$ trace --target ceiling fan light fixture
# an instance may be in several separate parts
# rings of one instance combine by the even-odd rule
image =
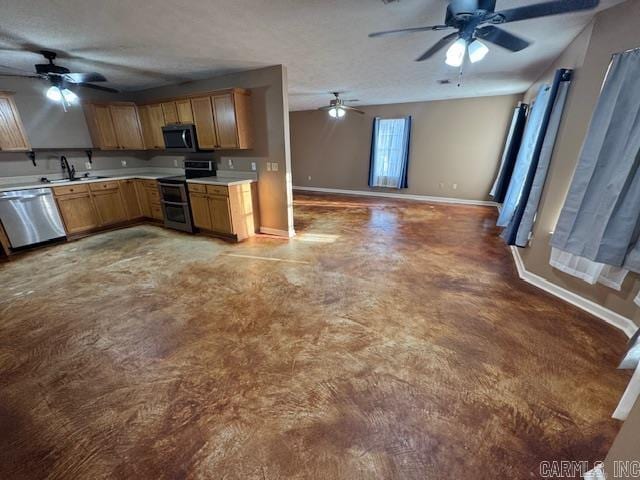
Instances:
[[[489,49],[486,45],[479,40],[475,39],[468,45],[469,56],[471,63],[475,63],[483,60],[488,53]]]
[[[346,112],[347,111],[343,108],[339,107],[334,107],[328,110],[329,115],[333,118],[341,118],[345,116]]]
[[[447,51],[446,56],[445,63],[450,66],[455,67],[459,67],[463,64],[464,58],[467,48],[467,43],[465,39],[460,38],[451,45]]]
[[[66,88],[62,90],[62,97],[63,95],[65,101],[69,104],[74,104],[78,101],[78,97],[75,93],[70,90]]]
[[[50,86],[46,92],[46,94],[47,98],[53,101],[58,102],[62,101],[63,97],[63,95],[60,89],[56,86]]]

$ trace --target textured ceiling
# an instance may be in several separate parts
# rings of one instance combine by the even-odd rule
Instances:
[[[455,85],[457,69],[446,66],[440,56],[419,64],[413,60],[442,36],[443,32],[428,32],[399,37],[368,39],[369,32],[443,22],[447,2],[443,0],[404,0],[386,5],[380,0],[48,0],[2,0],[2,18],[0,36],[0,64],[31,71],[41,57],[22,49],[45,47],[63,52],[60,64],[77,71],[98,71],[110,79],[107,85],[124,90],[137,90],[274,64],[284,64],[288,68],[290,110],[313,109],[328,102],[331,90],[346,91],[345,98],[357,98],[364,105],[523,92],[588,23],[595,13],[591,12],[551,17],[510,24],[504,28],[533,42],[532,46],[520,53],[511,53],[494,46],[485,60],[467,69],[463,87]],[[533,0],[498,0],[497,10],[531,4]],[[599,10],[608,7],[623,0],[602,0]],[[453,80],[451,85],[438,85],[440,78]]]

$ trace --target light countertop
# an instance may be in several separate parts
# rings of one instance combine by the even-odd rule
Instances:
[[[138,179],[146,179],[155,180],[159,178],[175,175],[175,173],[147,171],[127,174],[104,175],[105,178],[99,178],[83,180],[79,180],[71,182],[51,183],[47,183],[35,180],[11,183],[11,179],[5,178],[0,180],[0,192],[5,191],[19,190],[39,188],[50,188],[60,186],[101,182],[113,180]]]
[[[257,181],[256,179],[252,178],[247,178],[224,176],[210,176],[212,177],[207,177],[188,179],[186,183],[199,184],[204,184],[224,186],[228,186],[244,184],[251,183]]]

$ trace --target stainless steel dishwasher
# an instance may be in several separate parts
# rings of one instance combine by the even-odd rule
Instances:
[[[65,231],[51,189],[47,188],[38,188],[36,189],[19,190],[0,192],[0,219],[7,235],[12,248],[17,248],[65,236]]]

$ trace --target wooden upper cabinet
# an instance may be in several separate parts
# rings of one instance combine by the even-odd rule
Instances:
[[[251,93],[247,90],[236,88],[214,92],[210,92],[181,98],[167,99],[154,104],[146,104],[139,106],[140,118],[145,143],[148,149],[165,149],[161,128],[169,124],[195,124],[198,147],[203,150],[226,149],[248,149],[253,148],[253,120],[251,110]]]
[[[145,148],[139,119],[137,111],[137,107],[133,104],[118,103],[109,105],[110,109],[118,145],[120,149],[141,150]]]
[[[188,124],[193,124],[194,120],[192,110],[191,103],[189,99],[183,99],[175,101],[176,111],[177,109],[178,121],[179,123]]]
[[[140,150],[145,148],[142,131],[136,105],[128,102],[118,102],[101,104],[88,103],[83,106],[94,146],[103,150],[115,150],[119,149]]]
[[[147,149],[165,149],[162,127],[164,126],[164,118],[162,108],[160,104],[155,104],[151,105],[145,105],[138,107],[144,142]]]
[[[215,127],[211,99],[208,95],[203,97],[192,98],[191,103],[198,144],[199,148],[204,149],[213,149],[218,148],[218,144]]]
[[[7,151],[26,151],[31,149],[17,109],[11,94],[0,92],[0,150]]]
[[[216,95],[212,96],[212,101],[219,148],[228,149],[238,148],[238,143],[236,119],[233,93],[228,93],[221,95]]]
[[[179,123],[177,107],[175,102],[162,102],[161,107],[163,112],[165,125],[174,124]]]

